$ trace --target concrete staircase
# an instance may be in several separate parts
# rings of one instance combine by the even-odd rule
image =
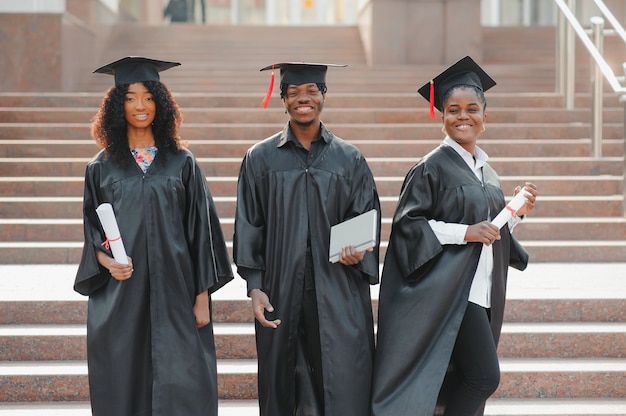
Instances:
[[[538,184],[542,199],[532,215],[515,232],[530,253],[532,264],[523,275],[512,272],[506,320],[500,350],[503,376],[501,386],[487,407],[487,415],[626,414],[626,290],[622,280],[626,271],[626,223],[623,212],[624,160],[623,111],[615,96],[607,92],[605,100],[603,158],[591,158],[589,96],[585,91],[586,65],[580,64],[576,110],[561,109],[562,98],[553,93],[554,69],[550,29],[485,29],[486,69],[499,83],[488,94],[488,125],[479,143],[491,156],[490,162],[501,175],[505,192],[528,179]],[[236,177],[241,159],[248,146],[280,129],[285,121],[276,92],[268,110],[258,107],[268,85],[269,75],[257,69],[274,61],[295,60],[349,63],[349,68],[329,70],[329,91],[322,119],[332,131],[362,148],[375,175],[383,206],[382,261],[397,196],[405,173],[415,161],[441,141],[440,122],[427,117],[427,103],[414,91],[442,67],[438,66],[397,66],[367,67],[356,28],[221,28],[183,25],[167,27],[124,26],[115,31],[103,63],[125,55],[143,55],[182,61],[184,66],[163,73],[162,80],[173,90],[184,115],[182,135],[198,159],[208,179],[227,238],[232,238]],[[0,415],[89,415],[85,357],[86,301],[70,289],[82,245],[82,181],[85,164],[98,149],[89,136],[89,122],[112,78],[88,73],[76,93],[0,93],[0,356]],[[243,282],[238,278],[214,298],[222,415],[252,416],[256,414],[256,363],[252,320]],[[494,51],[507,39],[516,41],[520,51],[532,51],[533,60]],[[540,49],[532,45],[543,38]]]

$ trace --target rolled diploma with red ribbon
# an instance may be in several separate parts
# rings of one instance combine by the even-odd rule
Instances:
[[[103,203],[97,207],[96,212],[104,230],[106,237],[106,241],[102,244],[109,245],[115,261],[121,264],[128,264],[127,255],[122,241],[121,236],[115,216],[112,207],[111,203]]]
[[[493,224],[500,228],[509,221],[512,217],[516,215],[517,211],[523,206],[526,200],[527,191],[523,188],[505,207],[492,221],[492,225]]]

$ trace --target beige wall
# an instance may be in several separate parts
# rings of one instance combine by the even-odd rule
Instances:
[[[3,46],[0,55],[0,91],[14,92],[29,91],[62,91],[62,65],[61,38],[62,14],[56,13],[37,14],[29,13],[0,13],[0,42]]]
[[[480,21],[480,0],[364,0],[359,11],[358,22],[369,65],[386,64],[443,64],[451,62],[469,54],[479,60],[482,58],[482,33]]]
[[[83,74],[91,72],[96,66],[101,48],[100,43],[103,38],[99,35],[93,27],[86,24],[71,15],[67,14],[63,16],[61,36],[62,52],[62,91],[70,91],[75,90],[76,84]]]
[[[80,75],[93,71],[99,62],[103,41],[107,36],[111,24],[119,20],[129,18],[114,13],[97,0],[65,0],[65,11],[45,12],[0,13],[0,41],[3,46],[0,55],[0,91],[17,92],[46,91],[72,91]],[[154,5],[159,17],[161,13],[159,1],[142,0]]]

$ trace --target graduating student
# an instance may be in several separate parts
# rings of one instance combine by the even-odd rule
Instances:
[[[496,351],[503,318],[508,266],[522,270],[527,266],[528,254],[510,233],[520,218],[515,217],[500,229],[489,222],[505,207],[505,199],[498,176],[487,162],[487,154],[477,146],[477,137],[485,130],[486,114],[485,91],[496,84],[470,57],[465,57],[421,88],[419,92],[441,112],[445,137],[442,144],[420,160],[408,173],[403,184],[393,223],[381,279],[372,407],[372,414],[376,416],[433,416],[438,397],[446,416],[481,414],[485,401],[498,387],[500,374]],[[533,209],[537,192],[535,184],[526,181],[527,201],[516,213],[521,217]],[[514,194],[520,192],[522,187],[517,185]]]
[[[115,85],[107,91],[92,126],[92,136],[103,149],[86,166],[83,209],[85,245],[73,288],[88,297],[87,348],[91,405],[95,416],[128,416],[217,415],[216,357],[211,319],[211,294],[233,278],[231,265],[220,225],[206,179],[190,151],[183,147],[178,131],[182,116],[168,88],[160,82],[159,72],[181,64],[140,57],[128,57],[99,68],[95,72],[114,75]],[[95,210],[102,203],[111,203],[128,257],[128,264],[115,262]]]
[[[331,133],[320,120],[326,96],[326,74],[329,64],[278,63],[261,70],[280,70],[280,86],[282,102],[289,119],[283,130],[251,147],[244,157],[239,175],[234,242],[234,257],[238,272],[246,280],[255,318],[258,359],[258,387],[261,416],[369,415],[374,339],[370,286],[378,282],[378,249],[358,251],[352,246],[343,247],[338,264],[329,262],[330,227],[373,209],[380,211],[378,195],[372,174],[364,157],[357,148]]]

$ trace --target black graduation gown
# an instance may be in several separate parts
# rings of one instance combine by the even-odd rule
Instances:
[[[381,211],[373,177],[365,159],[356,147],[333,135],[322,125],[322,137],[328,144],[308,168],[291,145],[286,144],[288,124],[283,131],[253,146],[244,157],[239,176],[237,212],[235,223],[234,251],[235,263],[239,268],[259,272],[261,289],[267,294],[276,312],[265,314],[270,320],[280,318],[282,322],[277,329],[264,328],[255,320],[258,358],[258,381],[261,415],[276,416],[293,416],[295,401],[295,373],[297,332],[302,294],[308,229],[310,234],[321,343],[321,355],[323,370],[325,415],[368,415],[374,347],[373,319],[369,284],[377,283],[379,274],[378,249],[367,253],[359,265],[349,266],[329,262],[329,240],[331,226],[374,208]],[[240,271],[244,278],[251,276]]]
[[[101,151],[86,167],[84,194],[84,222],[85,244],[74,287],[77,292],[89,296],[87,331],[89,380],[92,409],[95,416],[153,416],[194,415],[212,416],[217,414],[216,360],[212,324],[197,330],[193,310],[196,295],[208,289],[212,293],[232,279],[232,269],[219,221],[203,174],[190,151],[184,150],[176,153],[160,151],[145,175],[129,154],[129,163],[124,167],[112,162]],[[133,260],[134,273],[128,281],[117,281],[97,262],[95,250],[107,250],[100,244],[106,239],[94,209],[104,201],[112,204],[127,253]]]
[[[427,155],[410,170],[405,179],[395,214],[381,279],[372,407],[374,416],[430,416],[434,414],[438,395],[444,380],[457,334],[468,300],[470,288],[481,251],[481,243],[470,243],[463,245],[441,245],[427,222],[431,219],[452,223],[473,224],[487,219],[489,210],[494,217],[506,204],[498,176],[488,164],[483,167],[484,187],[455,149],[442,145]],[[504,226],[501,230],[501,239],[493,244],[494,265],[492,291],[491,324],[492,332],[497,345],[503,318],[508,265],[524,270],[529,256]]]

